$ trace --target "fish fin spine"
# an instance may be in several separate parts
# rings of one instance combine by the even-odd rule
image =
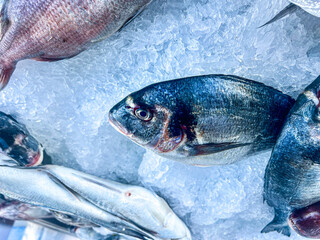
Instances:
[[[273,18],[264,24],[258,27],[259,28],[261,28],[274,22],[283,18],[296,11],[299,7],[296,5],[292,3],[291,3],[287,6],[273,17]]]

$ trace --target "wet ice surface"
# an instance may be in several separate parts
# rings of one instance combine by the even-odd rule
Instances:
[[[13,114],[22,122],[26,124],[31,132],[45,147],[56,163],[77,168],[96,175],[132,183],[138,183],[154,190],[168,201],[175,211],[189,226],[195,240],[228,239],[289,239],[277,233],[260,234],[260,230],[273,218],[273,212],[262,200],[263,176],[270,153],[265,153],[228,166],[204,168],[198,168],[163,159],[151,153],[147,153],[141,148],[128,140],[109,126],[107,114],[110,108],[129,93],[154,82],[188,76],[214,73],[233,74],[263,82],[279,89],[295,97],[303,88],[320,74],[320,19],[301,11],[264,28],[256,28],[270,19],[289,3],[285,1],[254,0],[230,1],[186,0],[163,1],[155,0],[137,19],[124,29],[107,40],[97,44],[87,51],[72,59],[53,63],[38,62],[29,60],[20,62],[7,88],[0,93],[1,111]],[[293,232],[291,239],[299,239]]]

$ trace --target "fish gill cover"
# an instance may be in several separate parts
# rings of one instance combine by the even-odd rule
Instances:
[[[289,239],[276,233],[261,234],[260,230],[269,222],[273,215],[272,209],[263,203],[262,196],[264,171],[271,153],[265,153],[231,165],[207,168],[197,168],[161,158],[144,150],[114,130],[107,121],[107,114],[111,107],[131,92],[155,82],[195,75],[219,73],[236,75],[265,83],[295,97],[301,92],[303,88],[319,75],[320,64],[319,60],[320,20],[304,11],[299,11],[282,20],[260,29],[257,27],[269,20],[290,2],[282,0],[249,0],[235,1],[180,0],[170,1],[154,0],[141,15],[118,33],[71,59],[53,63],[39,62],[28,60],[19,62],[8,86],[0,93],[1,111],[15,115],[27,125],[30,132],[45,147],[55,163],[83,170],[96,175],[126,182],[137,183],[153,189],[168,201],[173,210],[183,219],[190,228],[195,240],[228,239]],[[290,239],[302,239],[293,233]]]

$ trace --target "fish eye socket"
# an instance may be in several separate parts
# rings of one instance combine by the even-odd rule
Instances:
[[[152,115],[150,111],[147,109],[137,108],[139,109],[134,110],[134,113],[137,118],[143,121],[150,121],[152,119]]]

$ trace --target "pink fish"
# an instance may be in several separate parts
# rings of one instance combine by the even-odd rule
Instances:
[[[15,68],[17,61],[25,59],[33,59],[41,61],[55,61],[73,57],[87,48],[94,42],[102,40],[108,37],[117,31],[135,16],[140,13],[151,0],[2,0],[3,4],[0,14],[1,19],[0,44],[0,90],[4,88],[8,82]]]

